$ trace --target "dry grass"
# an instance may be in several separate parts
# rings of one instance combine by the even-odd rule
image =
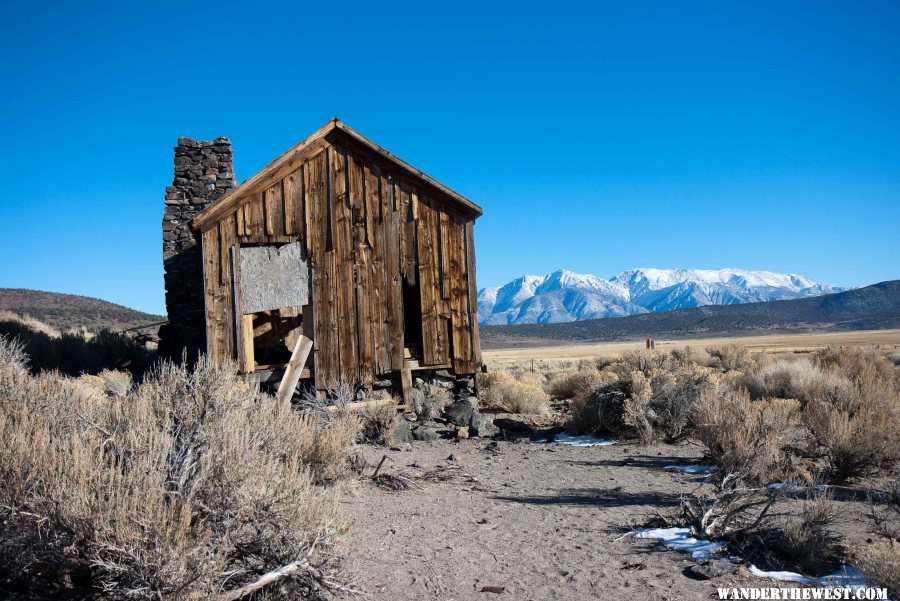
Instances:
[[[888,593],[891,598],[900,598],[900,544],[892,541],[880,541],[864,548],[856,553],[854,557],[856,565],[864,574],[868,582],[888,589]]]
[[[494,371],[479,375],[479,388],[483,401],[489,405],[511,413],[534,414],[544,414],[548,412],[550,399],[542,387],[542,378],[534,374],[526,373],[521,375],[517,378],[509,373],[501,371]]]
[[[167,598],[206,599],[253,582],[265,573],[296,561],[301,569],[266,592],[273,598],[307,598],[320,588],[337,587],[334,542],[339,532],[335,491],[316,485],[343,476],[357,427],[354,419],[341,413],[321,424],[316,416],[300,414],[238,381],[232,370],[215,367],[202,359],[194,370],[162,363],[137,388],[122,395],[102,393],[88,384],[49,373],[30,375],[25,368],[20,346],[0,339],[0,501],[5,569],[20,580],[39,571],[49,587],[67,579],[88,584],[115,598],[150,599]],[[33,583],[17,582],[24,591]]]

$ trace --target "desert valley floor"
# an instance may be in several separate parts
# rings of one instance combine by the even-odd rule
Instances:
[[[678,505],[680,494],[695,489],[704,477],[670,472],[664,466],[699,462],[702,450],[696,445],[629,445],[579,447],[527,441],[511,442],[468,439],[414,443],[396,451],[364,446],[368,462],[374,467],[386,453],[385,471],[412,474],[454,467],[473,477],[444,482],[422,483],[421,487],[397,492],[384,490],[363,480],[343,505],[350,522],[351,572],[374,599],[397,600],[439,599],[448,600],[496,598],[581,600],[592,599],[656,599],[666,601],[715,598],[717,586],[775,586],[775,582],[753,577],[745,572],[701,582],[682,574],[693,562],[689,555],[668,550],[656,541],[622,538],[623,534]],[[503,587],[503,595],[482,592],[483,587]]]

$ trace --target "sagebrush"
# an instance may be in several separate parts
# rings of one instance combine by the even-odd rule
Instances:
[[[118,599],[207,599],[254,581],[265,573],[296,561],[304,567],[267,593],[273,597],[310,598],[323,588],[340,588],[334,543],[339,533],[335,489],[319,485],[343,476],[356,431],[355,419],[340,413],[321,423],[318,416],[301,414],[238,380],[232,367],[217,367],[202,358],[193,370],[169,363],[159,364],[136,389],[109,394],[83,382],[54,373],[28,374],[20,346],[5,339],[0,340],[0,501],[5,569],[22,591],[34,584],[22,580],[38,570],[50,588],[61,582],[81,582]]]

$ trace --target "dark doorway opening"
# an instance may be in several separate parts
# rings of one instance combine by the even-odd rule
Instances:
[[[418,359],[422,359],[422,345],[423,341],[422,322],[422,311],[421,304],[420,289],[418,284],[411,285],[404,280],[403,285],[404,340],[404,344],[412,356]]]

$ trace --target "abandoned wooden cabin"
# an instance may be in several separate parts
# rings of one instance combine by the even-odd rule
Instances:
[[[335,118],[240,185],[234,184],[231,145],[224,137],[208,143],[181,138],[175,149],[175,180],[167,189],[163,226],[166,293],[169,322],[161,332],[161,350],[168,355],[207,353],[214,362],[235,361],[240,371],[261,382],[281,382],[306,378],[321,392],[343,381],[365,387],[386,378],[402,381],[406,394],[411,373],[417,370],[447,370],[458,376],[474,374],[480,365],[473,230],[474,220],[483,213],[480,207],[384,150]]]

